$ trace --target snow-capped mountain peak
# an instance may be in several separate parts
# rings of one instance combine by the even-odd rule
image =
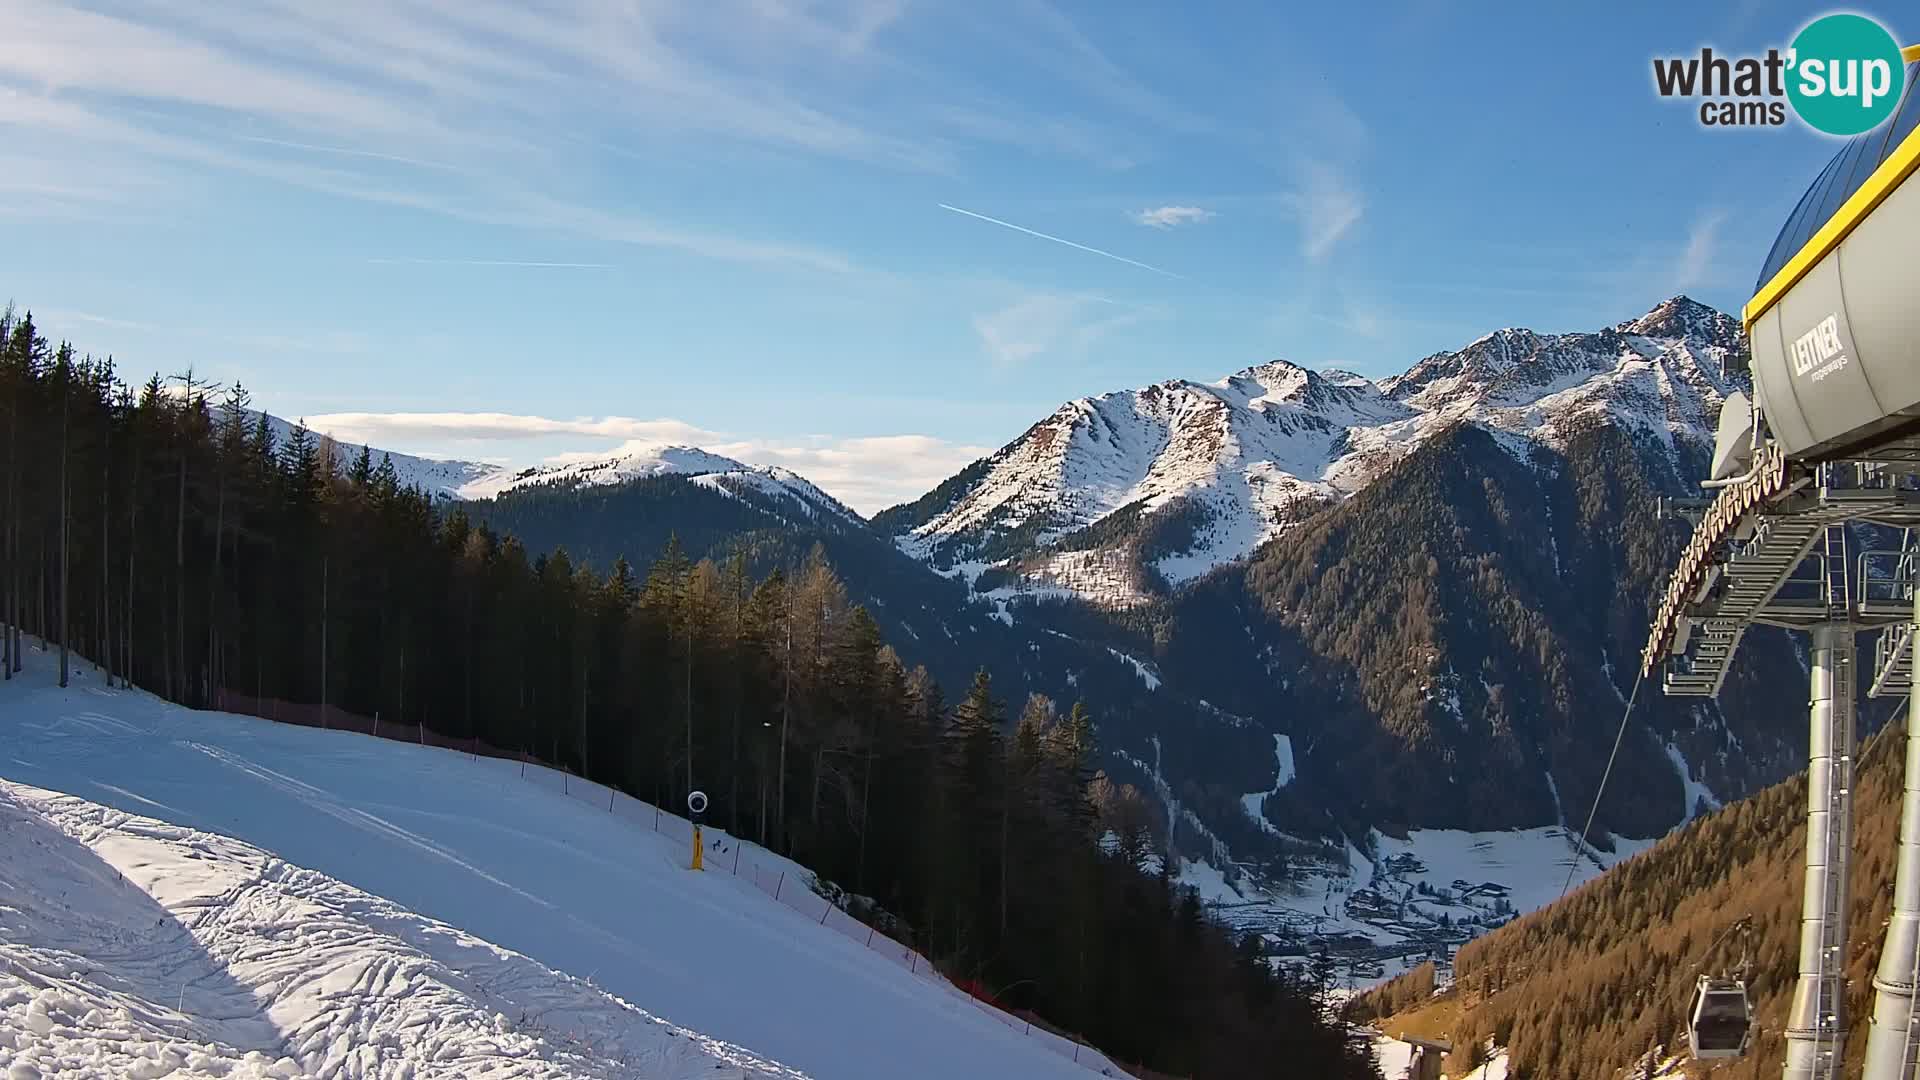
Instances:
[[[1737,319],[1681,294],[1664,301],[1640,317],[1617,325],[1615,329],[1623,333],[1657,337],[1694,339],[1712,341],[1739,334],[1741,329]]]
[[[497,464],[425,457],[369,448],[373,461],[391,460],[401,487],[417,488],[436,498],[471,500],[492,499],[510,491],[537,486],[609,486],[661,476],[677,476],[728,497],[769,499],[784,512],[797,512],[808,518],[828,517],[856,525],[865,521],[856,512],[799,474],[779,466],[755,466],[693,446],[682,444],[633,445],[599,454],[577,454],[539,465],[517,469]],[[332,446],[337,466],[348,468],[363,448],[358,444],[342,442],[316,431],[311,436]],[[266,417],[276,445],[285,445],[297,426],[271,414]]]
[[[1401,374],[1376,382],[1342,370],[1319,371],[1276,359],[1204,384],[1178,379],[1071,401],[928,498],[877,517],[907,552],[937,565],[1011,569],[1023,589],[1063,591],[1109,603],[1127,603],[1241,557],[1323,505],[1357,491],[1426,438],[1460,421],[1488,428],[1517,450],[1522,441],[1559,445],[1579,424],[1613,422],[1675,453],[1680,442],[1709,443],[1720,402],[1744,368],[1745,344],[1735,319],[1678,295],[1639,317],[1596,332],[1545,334],[1523,328],[1499,329],[1455,350],[1427,355]]]
[[[1346,372],[1320,372],[1280,359],[1240,371],[1208,385],[1231,403],[1263,412],[1290,407],[1295,413],[1332,424],[1338,421],[1375,419],[1404,414],[1404,409],[1383,400],[1379,388],[1365,378]]]
[[[865,523],[857,513],[797,473],[779,466],[741,466],[734,469],[704,473],[693,478],[694,483],[736,498],[749,491],[771,499],[784,510],[798,510],[809,518],[838,518],[848,523]]]
[[[661,444],[627,448],[603,454],[578,454],[550,463],[510,472],[506,470],[458,489],[458,496],[465,498],[486,498],[517,488],[540,484],[579,485],[616,484],[648,477],[672,474],[697,475],[743,470],[749,468],[739,461],[690,446],[674,444]]]
[[[1354,387],[1375,385],[1374,381],[1355,372],[1338,368],[1323,368],[1318,372],[1322,378],[1335,385]]]
[[[458,489],[459,498],[483,499],[534,486],[607,486],[663,476],[680,476],[695,484],[731,498],[769,498],[784,511],[797,511],[812,519],[823,515],[855,524],[862,521],[859,515],[797,473],[779,466],[754,466],[696,447],[678,444],[630,446],[605,455],[574,455],[569,459],[512,472],[502,472]]]

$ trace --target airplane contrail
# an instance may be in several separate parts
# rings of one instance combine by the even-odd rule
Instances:
[[[473,259],[380,258],[368,258],[367,263],[379,265],[418,265],[540,268],[582,269],[615,269],[611,264],[590,263]]]
[[[937,205],[942,209],[977,219],[1033,236],[1094,254],[1180,280],[1189,280],[1182,275],[1100,249],[1092,247],[958,207],[943,203]]]
[[[237,135],[238,140],[312,152],[369,158],[426,168],[454,171],[459,171],[455,166],[406,156],[335,146],[316,144],[250,135]]]

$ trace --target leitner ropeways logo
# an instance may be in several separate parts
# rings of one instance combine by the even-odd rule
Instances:
[[[1769,49],[1764,56],[1726,57],[1704,47],[1698,56],[1654,58],[1653,69],[1656,87],[1661,97],[1702,98],[1698,114],[1702,125],[1721,127],[1781,126],[1786,122],[1788,104],[1806,124],[1828,135],[1849,136],[1871,130],[1890,118],[1904,89],[1905,69],[1897,39],[1876,21],[1861,15],[1842,13],[1823,16],[1803,28],[1787,50]]]
[[[1831,314],[1796,340],[1790,350],[1792,368],[1795,376],[1806,376],[1810,374],[1813,381],[1817,382],[1846,366],[1848,359],[1839,331],[1837,314]]]

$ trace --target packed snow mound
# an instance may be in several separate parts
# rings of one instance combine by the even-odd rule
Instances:
[[[706,874],[688,871],[686,842],[623,813],[609,813],[609,792],[563,794],[557,774],[439,749],[172,706],[142,692],[110,690],[84,666],[68,691],[52,686],[52,658],[30,651],[25,675],[0,685],[0,772],[10,804],[0,825],[0,907],[0,1053],[19,1075],[125,1077],[142,1060],[200,1075],[407,1076],[378,1063],[422,1047],[411,1076],[759,1077],[808,1075],[837,1080],[972,1080],[984,1076],[1082,1079],[1093,1074],[928,976],[771,896],[747,877],[710,869],[744,852],[767,868],[782,867],[787,890],[810,879],[802,868],[719,834]],[[69,1074],[59,1062],[96,1061]]]
[[[1737,321],[1684,297],[1674,297],[1640,317],[1593,333],[1540,334],[1523,328],[1494,331],[1458,350],[1425,357],[1403,374],[1375,382],[1342,370],[1314,371],[1282,360],[1261,364],[1208,384],[1181,380],[1070,401],[969,472],[971,479],[895,539],[905,552],[943,567],[976,561],[1014,567],[1030,587],[1063,590],[1106,604],[1138,602],[1148,596],[1141,580],[1101,557],[1140,531],[1121,517],[1180,516],[1156,543],[1152,569],[1175,586],[1250,553],[1321,507],[1360,490],[1415,448],[1456,423],[1478,424],[1517,454],[1533,443],[1560,448],[1572,434],[1596,423],[1614,424],[1670,454],[1711,445],[1720,403],[1743,379],[1744,345]],[[1106,534],[1089,546],[1074,535],[1098,523]]]
[[[570,1077],[802,1077],[740,1049],[666,1023],[591,985],[244,843],[28,786],[0,780],[0,831],[11,872],[0,883],[0,1064],[10,1076],[191,1077]]]

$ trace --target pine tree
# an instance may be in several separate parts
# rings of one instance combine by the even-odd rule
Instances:
[[[289,492],[296,504],[304,504],[315,498],[319,489],[320,468],[317,450],[312,434],[303,422],[294,427],[280,454],[281,467],[287,478]]]
[[[391,456],[383,454],[381,464],[375,474],[375,488],[382,500],[391,500],[398,491],[400,486],[396,469],[391,460]]]
[[[74,379],[73,353],[70,345],[62,342],[55,359],[55,373],[60,401],[59,508],[59,578],[58,582],[60,653],[58,686],[65,688],[69,685],[70,649],[70,578],[71,518],[69,469],[71,445],[70,427],[72,387]]]
[[[5,511],[5,518],[0,521],[0,678],[10,682],[14,674],[14,624],[18,616],[14,608],[17,599],[16,568],[13,556],[12,534],[17,513],[15,475],[17,467],[18,431],[21,424],[19,400],[25,381],[12,371],[12,337],[17,315],[10,301],[0,312],[0,390],[4,391],[6,407],[6,463],[3,500],[0,505]]]

